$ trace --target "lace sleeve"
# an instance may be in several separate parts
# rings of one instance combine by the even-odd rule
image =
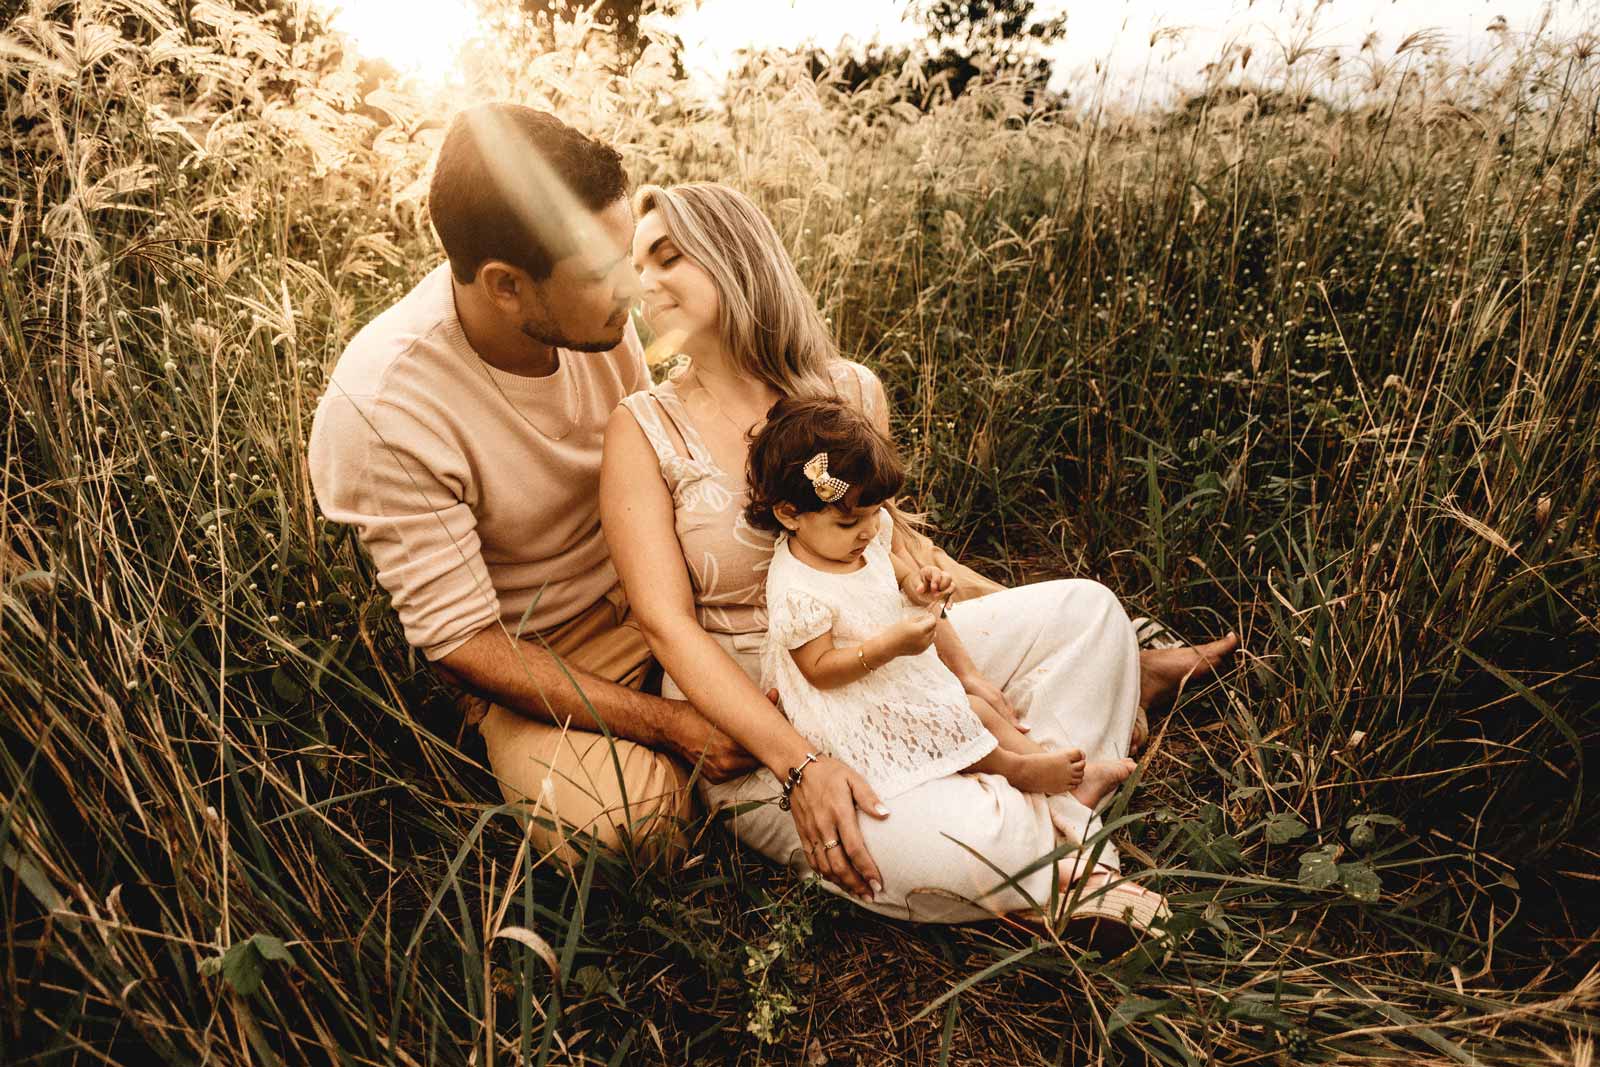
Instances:
[[[832,629],[835,622],[835,614],[832,608],[811,594],[797,589],[788,589],[775,600],[769,601],[769,623],[768,640],[779,648],[797,649]]]

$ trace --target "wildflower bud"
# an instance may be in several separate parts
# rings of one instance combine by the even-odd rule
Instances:
[[[145,476],[143,480],[146,485],[154,485],[158,483],[158,479],[155,475],[151,474]]]
[[[175,361],[169,359],[163,363],[163,369],[168,373],[174,373],[177,369],[177,365]]]

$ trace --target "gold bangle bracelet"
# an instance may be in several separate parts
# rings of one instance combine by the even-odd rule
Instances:
[[[869,673],[875,672],[875,668],[868,664],[865,658],[864,649],[864,643],[857,647],[858,658],[862,667]]]

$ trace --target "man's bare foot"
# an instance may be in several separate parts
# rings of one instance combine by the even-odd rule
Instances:
[[[1092,809],[1107,795],[1128,778],[1137,765],[1133,759],[1092,760],[1085,764],[1082,783],[1072,790],[1072,795],[1083,804]]]
[[[1141,706],[1136,709],[1135,719],[1132,729],[1129,746],[1130,755],[1136,756],[1140,754],[1148,742],[1150,734],[1148,722],[1148,715],[1145,707]]]
[[[1083,782],[1087,765],[1081,749],[1032,753],[1005,753],[1003,766],[996,768],[1014,786],[1021,791],[1048,795],[1069,793]]]
[[[1140,706],[1145,709],[1158,708],[1170,703],[1188,681],[1211,674],[1234,654],[1240,642],[1236,633],[1231,632],[1223,638],[1203,645],[1166,649],[1150,649],[1140,651]]]

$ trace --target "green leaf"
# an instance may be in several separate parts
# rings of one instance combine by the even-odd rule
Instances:
[[[290,704],[297,704],[305,695],[307,690],[296,680],[294,669],[286,664],[275,669],[272,673],[270,681],[272,690],[278,698]]]
[[[1173,998],[1164,998],[1158,999],[1134,995],[1129,995],[1119,1002],[1114,1008],[1106,1030],[1108,1036],[1147,1017],[1172,1014],[1182,1008],[1182,1002]]]
[[[250,941],[241,941],[230,946],[222,956],[221,972],[225,980],[241,995],[250,996],[260,988],[265,973],[265,963],[260,953]]]
[[[1391,816],[1380,814],[1363,814],[1350,817],[1345,824],[1350,831],[1350,842],[1353,848],[1369,852],[1375,843],[1376,835],[1375,827],[1381,825],[1399,828],[1403,826],[1400,820]]]
[[[1378,900],[1381,894],[1381,882],[1377,873],[1366,862],[1351,862],[1337,865],[1339,881],[1349,896],[1364,902],[1372,902]]]
[[[1279,845],[1296,840],[1307,832],[1308,826],[1295,815],[1288,813],[1278,813],[1268,819],[1265,828],[1265,837],[1268,844]]]
[[[197,968],[202,975],[213,976],[219,973],[240,995],[251,996],[261,987],[269,960],[293,965],[293,957],[289,948],[277,937],[257,933],[247,940],[235,942],[219,957],[211,957],[200,961]]]
[[[1311,889],[1325,889],[1334,885],[1339,879],[1339,871],[1335,860],[1339,846],[1331,844],[1304,853],[1300,858],[1299,881],[1301,885]]]
[[[279,939],[270,935],[262,934],[252,935],[250,942],[265,960],[288,963],[293,964],[293,957],[288,947]]]
[[[1294,1023],[1270,999],[1260,996],[1244,994],[1230,1001],[1222,1014],[1224,1018],[1286,1029],[1291,1028]]]

